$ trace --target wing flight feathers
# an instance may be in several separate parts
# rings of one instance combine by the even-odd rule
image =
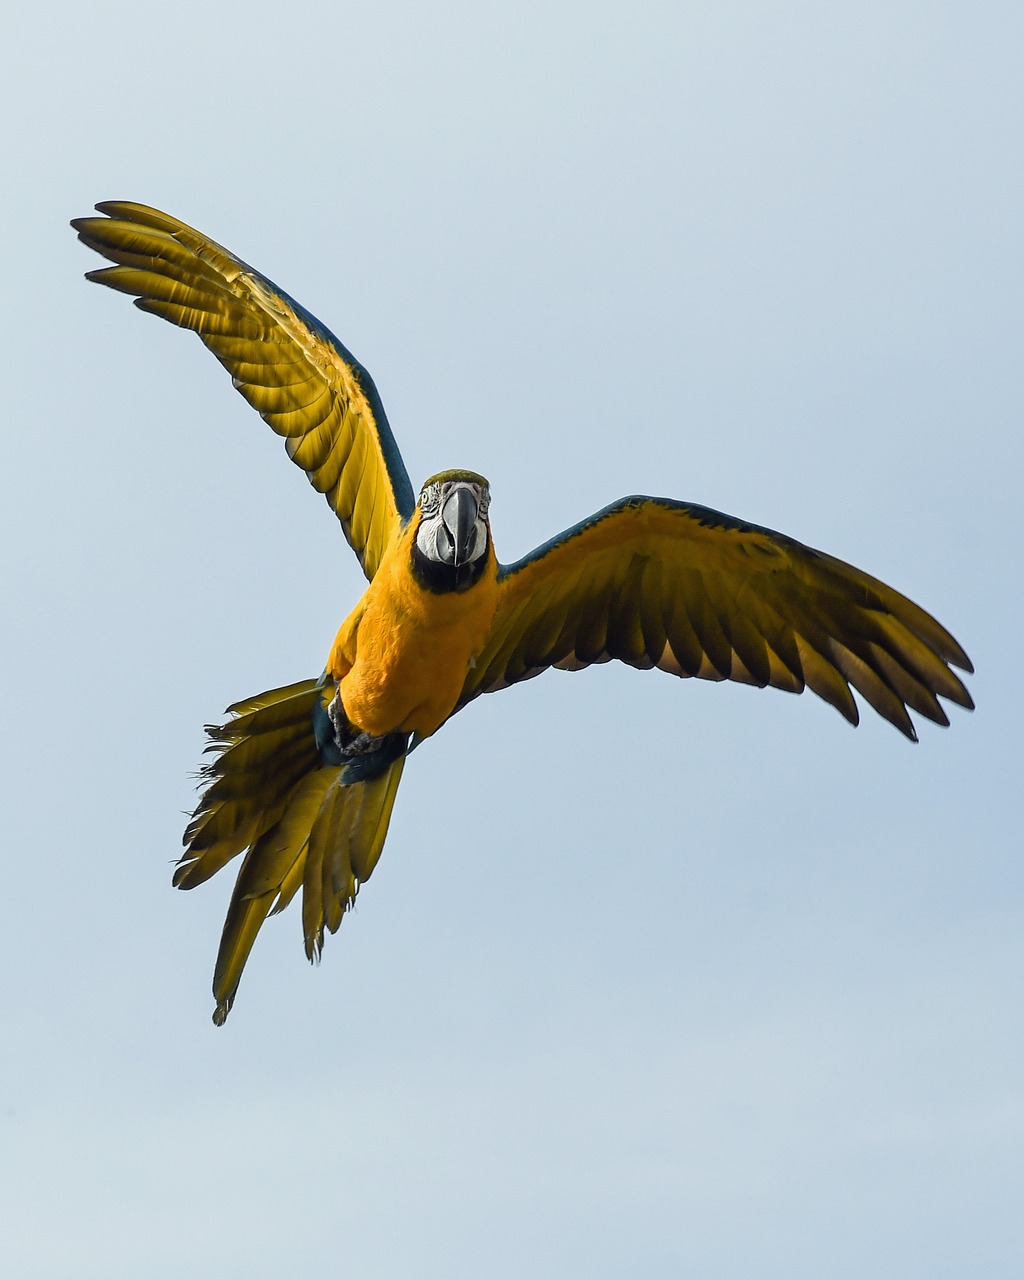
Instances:
[[[568,670],[617,659],[639,668],[657,667],[680,677],[736,681],[798,693],[808,686],[855,725],[860,717],[851,689],[913,741],[917,736],[907,708],[937,723],[949,724],[939,696],[970,710],[973,700],[950,666],[972,671],[970,661],[953,637],[929,614],[889,587],[852,566],[773,531],[708,509],[671,500],[636,496],[620,500],[499,572],[499,603],[491,634],[463,689],[460,707],[479,695],[533,677],[552,665]]]
[[[413,490],[371,378],[333,334],[276,285],[222,247],[176,219],[143,205],[112,200],[95,206],[103,216],[78,219],[72,223],[84,243],[116,265],[88,273],[89,279],[133,296],[138,307],[195,332],[230,373],[235,387],[285,442],[288,453],[334,510],[368,578],[372,577],[395,528],[415,509]]]

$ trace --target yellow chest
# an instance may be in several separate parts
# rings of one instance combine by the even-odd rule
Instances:
[[[473,659],[480,651],[489,633],[497,601],[497,564],[491,547],[483,576],[471,587],[462,593],[433,593],[420,585],[411,571],[412,528],[408,529],[391,545],[357,607],[341,626],[328,659],[328,671],[338,682],[343,707],[349,721],[363,731],[378,736],[399,730],[428,735],[436,731],[454,710]]]

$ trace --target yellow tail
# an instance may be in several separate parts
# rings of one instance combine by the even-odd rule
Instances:
[[[187,889],[203,882],[246,849],[228,909],[214,972],[215,1023],[221,1026],[230,1011],[245,963],[266,916],[284,909],[302,886],[302,913],[306,952],[311,961],[320,955],[325,927],[335,933],[362,883],[369,878],[382,851],[405,756],[392,761],[376,778],[348,784],[341,781],[343,766],[323,763],[312,731],[316,699],[329,696],[318,682],[310,680],[259,695],[229,708],[230,719],[222,726],[206,726],[213,758],[201,775],[209,782],[185,835],[186,850],[173,878],[176,886]]]

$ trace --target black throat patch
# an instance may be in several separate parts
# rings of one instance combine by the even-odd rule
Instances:
[[[489,557],[490,544],[489,535],[484,552],[474,560],[457,566],[442,564],[427,557],[414,540],[411,559],[413,576],[420,586],[436,594],[461,593],[469,589],[479,581],[485,571]]]

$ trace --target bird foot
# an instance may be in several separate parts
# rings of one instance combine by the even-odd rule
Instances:
[[[330,720],[334,730],[335,741],[344,760],[374,752],[379,749],[384,739],[358,729],[348,720],[338,691],[334,696],[327,709]]]

